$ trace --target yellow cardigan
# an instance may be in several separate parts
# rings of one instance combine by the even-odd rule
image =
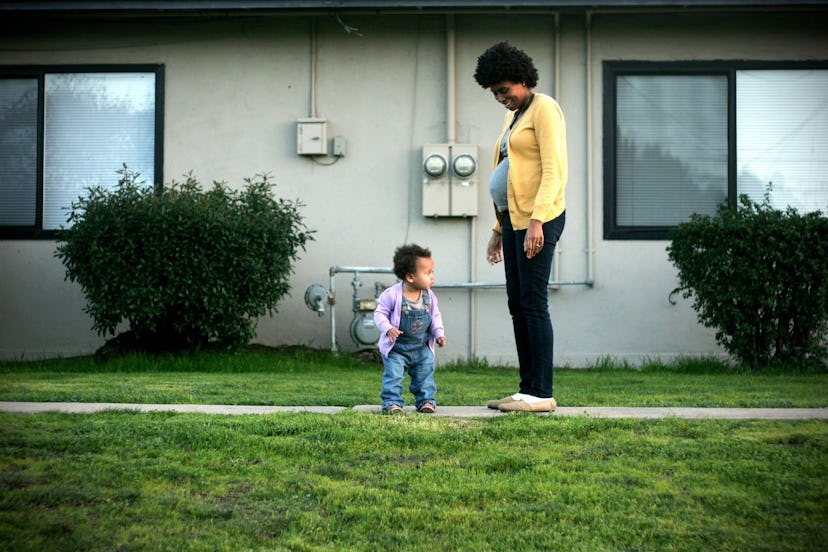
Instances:
[[[565,190],[567,179],[567,158],[565,120],[560,107],[556,101],[548,95],[536,93],[529,107],[512,130],[507,146],[510,166],[508,174],[507,195],[510,219],[514,230],[527,229],[531,218],[545,223],[561,215],[565,209]],[[510,111],[505,115],[503,130],[496,143],[493,168],[500,162],[500,143],[514,116],[514,112]],[[494,230],[499,234],[502,230],[499,215]]]

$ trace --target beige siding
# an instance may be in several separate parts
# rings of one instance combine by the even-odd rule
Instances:
[[[311,115],[311,20],[306,17],[80,22],[18,33],[7,28],[0,39],[0,65],[27,64],[162,63],[165,67],[164,179],[168,182],[191,170],[206,184],[218,179],[240,187],[243,177],[270,171],[282,197],[302,200],[307,224],[318,232],[295,268],[292,297],[286,298],[276,315],[260,320],[257,341],[268,345],[299,344],[330,348],[330,312],[320,318],[304,306],[304,289],[314,282],[328,286],[328,270],[333,265],[388,266],[395,246],[413,240],[433,249],[439,283],[503,281],[502,268],[487,265],[484,252],[493,220],[487,188],[493,146],[503,111],[472,79],[477,56],[491,43],[505,39],[529,51],[540,71],[539,92],[557,93],[567,119],[570,162],[567,226],[560,248],[560,280],[586,281],[588,251],[594,247],[594,287],[568,285],[550,294],[558,364],[582,365],[608,355],[638,362],[645,358],[721,354],[710,331],[699,326],[687,300],[672,306],[667,297],[677,282],[662,241],[602,241],[602,111],[601,62],[606,59],[827,59],[826,41],[813,14],[745,14],[647,15],[593,14],[589,50],[584,14],[562,16],[557,56],[555,16],[510,14],[455,16],[457,66],[456,140],[480,146],[479,218],[475,219],[424,219],[421,215],[421,145],[447,141],[445,17],[437,15],[349,15],[343,19],[358,32],[348,33],[331,17],[316,18],[316,115],[328,120],[328,135],[347,139],[347,155],[328,167],[296,154],[296,120]],[[53,256],[55,242],[4,240],[0,242],[0,356],[8,358],[88,354],[104,341],[91,331],[79,287],[63,281],[63,267]],[[503,289],[470,291],[438,289],[449,341],[440,361],[474,355],[495,362],[516,363]],[[351,274],[337,276],[337,340],[343,349],[353,349],[347,330],[351,319]],[[393,282],[390,276],[365,274],[361,296],[372,295],[374,281]],[[593,209],[594,245],[587,242],[588,208]],[[587,105],[587,70],[592,76],[591,105]],[[560,82],[554,83],[556,56],[560,59]],[[593,196],[586,194],[591,173]]]

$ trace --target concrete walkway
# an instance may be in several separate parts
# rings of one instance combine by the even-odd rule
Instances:
[[[804,419],[828,419],[828,408],[705,408],[683,407],[602,407],[581,406],[577,407],[558,407],[553,416],[582,416],[596,418],[639,418],[730,419],[793,420]],[[16,413],[20,414],[50,412],[79,413],[91,413],[112,410],[125,410],[145,412],[158,411],[233,415],[308,412],[333,414],[348,410],[348,407],[325,406],[276,406],[230,405],[164,404],[51,402],[0,402],[0,412]],[[464,418],[488,418],[509,415],[483,406],[439,406],[434,416]],[[367,413],[380,413],[379,405],[357,405],[350,410]],[[413,407],[406,407],[406,413],[415,413]],[[551,414],[537,414],[544,416]]]

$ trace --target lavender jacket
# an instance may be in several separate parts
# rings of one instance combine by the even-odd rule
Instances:
[[[398,283],[386,289],[378,298],[377,307],[374,312],[374,321],[381,334],[378,344],[379,349],[383,357],[387,357],[394,345],[387,336],[387,332],[391,327],[400,328],[403,291],[402,283]],[[436,294],[429,289],[431,323],[429,329],[428,347],[434,354],[436,339],[445,335],[441,314],[438,307]]]

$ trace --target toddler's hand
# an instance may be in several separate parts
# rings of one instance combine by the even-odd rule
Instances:
[[[447,341],[445,337],[440,337],[436,339],[437,344],[441,347],[444,347]]]
[[[389,339],[391,343],[395,343],[396,340],[398,336],[402,334],[403,332],[396,328],[393,328],[393,327],[388,330],[386,334]]]

